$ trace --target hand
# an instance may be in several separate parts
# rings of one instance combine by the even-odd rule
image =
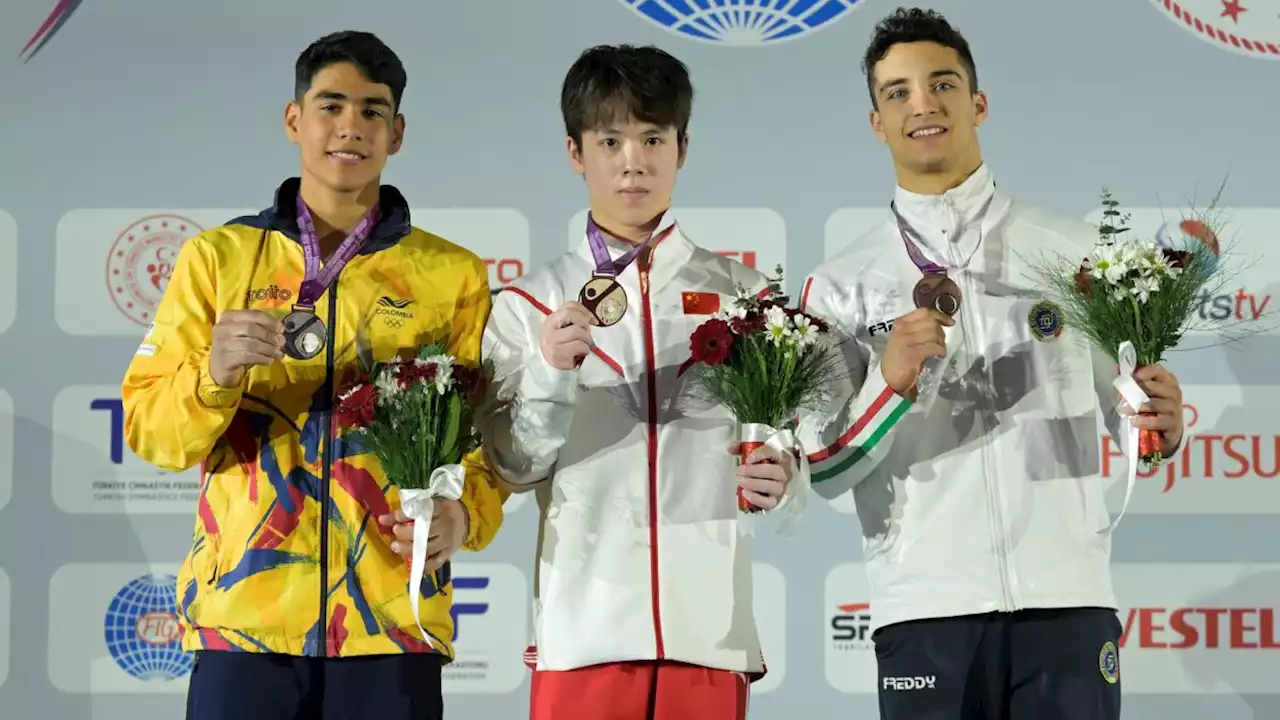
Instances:
[[[238,386],[243,380],[247,368],[256,365],[269,365],[283,357],[284,331],[282,322],[265,312],[254,310],[232,310],[224,313],[214,327],[209,362],[209,373],[214,382],[225,388]]]
[[[569,371],[575,369],[591,350],[592,344],[590,335],[591,315],[582,305],[576,302],[568,302],[546,318],[541,327],[539,335],[539,343],[543,356],[552,367],[562,371]]]
[[[1160,364],[1139,367],[1134,374],[1134,378],[1150,400],[1137,409],[1137,413],[1155,413],[1148,415],[1140,415],[1134,419],[1134,425],[1139,428],[1153,429],[1160,433],[1162,457],[1171,457],[1181,445],[1184,431],[1184,418],[1182,392],[1177,378]],[[1123,414],[1132,416],[1135,411],[1122,401],[1121,405]]]
[[[744,497],[754,505],[764,510],[772,510],[779,504],[794,471],[794,458],[789,457],[772,447],[765,445],[759,447],[748,456],[745,464],[739,466],[737,472]],[[740,455],[740,442],[731,442],[728,448],[729,453],[736,457]]]
[[[941,327],[955,325],[954,319],[933,309],[917,309],[895,321],[881,363],[881,372],[887,384],[898,394],[913,399],[915,395],[915,384],[926,360],[932,357],[946,357],[945,337]]]
[[[433,502],[433,513],[426,552],[427,556],[424,573],[429,574],[436,571],[460,549],[469,531],[469,519],[465,508],[460,501],[447,498],[435,498]],[[379,523],[385,526],[392,526],[395,539],[390,546],[393,551],[411,560],[414,525],[399,507],[392,514],[383,515],[378,518]]]

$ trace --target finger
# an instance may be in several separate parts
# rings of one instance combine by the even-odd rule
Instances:
[[[754,450],[747,458],[746,464],[775,463],[780,461],[782,456],[776,449],[767,445],[762,445]]]
[[[227,357],[235,365],[242,367],[246,367],[258,365],[270,365],[281,359],[283,355],[282,350],[278,356],[275,351],[268,351],[270,354],[242,350],[228,353]]]
[[[767,496],[776,496],[781,494],[785,486],[780,479],[770,479],[749,477],[743,479],[738,483],[743,489]]]
[[[282,355],[283,342],[277,343],[246,337],[236,337],[229,339],[225,345],[225,351],[233,354],[246,352],[273,358],[277,358]]]
[[[777,499],[772,497],[760,494],[749,489],[743,489],[743,497],[756,506],[766,510],[770,510],[776,507],[777,503]]]
[[[937,343],[927,343],[913,346],[908,349],[908,355],[914,364],[919,365],[929,358],[946,356],[946,349],[944,345]]]
[[[727,452],[731,455],[736,456],[740,455],[741,449],[741,443],[737,441],[732,441],[726,446]]]
[[[440,569],[449,558],[451,554],[446,551],[442,551],[434,554],[429,554],[425,566],[425,574],[433,573]]]
[[[1180,389],[1177,385],[1163,380],[1138,380],[1138,384],[1150,398],[1173,398],[1177,397]]]
[[[239,322],[225,325],[223,329],[224,336],[228,338],[249,338],[273,345],[280,344],[284,336],[282,327],[277,331],[259,324]]]
[[[390,546],[393,552],[406,558],[407,559],[411,557],[411,550],[412,546],[411,543],[405,542],[393,541]]]
[[[566,318],[576,325],[584,327],[589,327],[592,321],[592,315],[585,307],[578,303],[574,302],[566,305],[562,308],[565,312]]]
[[[1173,384],[1177,382],[1172,374],[1160,364],[1154,364],[1138,368],[1134,373],[1133,377],[1139,381],[1155,382],[1163,384]]]
[[[1177,418],[1166,414],[1152,414],[1148,415],[1139,415],[1133,416],[1132,421],[1134,425],[1139,428],[1150,429],[1163,432],[1177,429],[1179,423]]]
[[[378,516],[377,520],[380,525],[389,526],[394,526],[395,522],[396,522],[392,514],[391,513]]]
[[[589,330],[584,327],[575,325],[571,325],[554,331],[550,338],[553,345],[562,344],[566,344],[572,342],[580,342],[589,345],[591,344],[591,336]]]
[[[761,463],[762,464],[744,465],[740,466],[737,470],[737,474],[743,481],[748,480],[759,480],[765,482],[783,482],[786,478],[786,472],[780,465]]]
[[[558,346],[555,351],[557,355],[565,356],[575,358],[581,358],[591,353],[591,348],[586,344],[578,342]]]
[[[413,540],[414,531],[414,527],[413,523],[402,523],[394,526],[393,531],[393,535],[399,540],[410,542]]]
[[[397,523],[411,523],[412,521],[407,515],[403,509],[404,508],[396,508],[393,512],[393,517]]]

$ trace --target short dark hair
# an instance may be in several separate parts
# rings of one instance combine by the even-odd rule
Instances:
[[[969,77],[972,93],[978,92],[978,80],[975,65],[968,42],[941,14],[933,10],[900,7],[893,13],[881,20],[875,27],[872,39],[864,55],[862,69],[867,78],[868,86],[874,108],[879,106],[875,90],[874,66],[885,57],[893,46],[900,43],[931,42],[950,48],[958,54]]]
[[[406,71],[399,57],[375,35],[367,32],[346,30],[329,34],[313,42],[298,57],[295,66],[295,99],[300,103],[309,89],[315,76],[328,66],[340,63],[352,63],[368,81],[390,87],[395,108],[398,113],[407,81]]]
[[[567,135],[580,144],[584,131],[601,129],[614,122],[631,118],[662,127],[674,127],[681,141],[686,134],[691,115],[694,92],[687,67],[677,58],[654,46],[625,45],[598,45],[584,51],[572,65],[565,77],[561,93],[561,109]]]

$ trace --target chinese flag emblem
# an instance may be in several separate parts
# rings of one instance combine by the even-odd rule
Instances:
[[[720,311],[720,298],[718,294],[709,292],[683,292],[683,313],[694,315],[709,315]]]

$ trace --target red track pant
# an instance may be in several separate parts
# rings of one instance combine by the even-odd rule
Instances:
[[[745,720],[749,695],[749,685],[746,674],[677,663],[661,661],[604,664],[570,671],[534,671],[532,680],[530,720]]]

